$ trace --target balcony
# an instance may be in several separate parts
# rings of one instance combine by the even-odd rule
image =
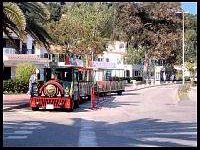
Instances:
[[[3,55],[12,54],[16,54],[16,49],[14,48],[3,48]]]

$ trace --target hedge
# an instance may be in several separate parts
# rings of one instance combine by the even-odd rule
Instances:
[[[6,93],[27,93],[28,89],[29,83],[24,81],[13,79],[9,79],[11,80],[7,80],[3,81],[3,92]]]
[[[143,77],[137,76],[139,77],[132,77],[131,80],[142,81],[143,81]]]

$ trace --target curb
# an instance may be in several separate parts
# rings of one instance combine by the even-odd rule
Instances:
[[[3,108],[3,111],[6,111],[14,109],[19,109],[27,107],[29,107],[29,103],[21,103],[23,104],[13,105],[15,106],[10,106]]]
[[[146,86],[145,88],[145,86],[141,88],[128,90],[125,90],[125,92],[131,91],[135,91],[144,89],[154,87],[162,86],[169,85],[173,85],[173,83],[168,83],[166,84],[154,85]]]

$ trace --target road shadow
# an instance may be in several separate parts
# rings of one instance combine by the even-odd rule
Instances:
[[[134,93],[130,92],[126,92],[122,94],[125,95],[140,95],[140,93]]]
[[[80,130],[81,130],[81,121],[91,122],[94,125],[89,129],[95,132],[97,146],[106,147],[143,147],[150,146],[155,147],[159,146],[164,147],[176,147],[195,146],[197,142],[197,123],[194,122],[190,123],[185,123],[173,121],[163,121],[159,119],[145,118],[140,119],[126,122],[110,123],[102,121],[98,121],[88,120],[81,118],[73,118],[71,124],[67,123],[61,122],[56,123],[48,119],[49,122],[45,121],[21,121],[23,122],[4,121],[3,130],[3,146],[28,147],[34,146],[71,147],[78,146]],[[9,139],[9,136],[20,136],[23,138],[21,139]],[[23,130],[23,132],[19,132]],[[17,135],[16,131],[18,131]]]

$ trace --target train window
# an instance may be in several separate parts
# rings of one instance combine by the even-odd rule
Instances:
[[[51,69],[49,68],[45,68],[44,71],[44,79],[45,81],[49,81],[51,78]]]
[[[78,82],[78,71],[76,70],[74,70],[74,82]]]
[[[83,74],[80,70],[79,72],[79,81],[82,81],[83,79]]]
[[[65,69],[61,68],[57,68],[56,70],[57,76],[59,80],[71,82],[72,80],[72,69],[69,68]]]

